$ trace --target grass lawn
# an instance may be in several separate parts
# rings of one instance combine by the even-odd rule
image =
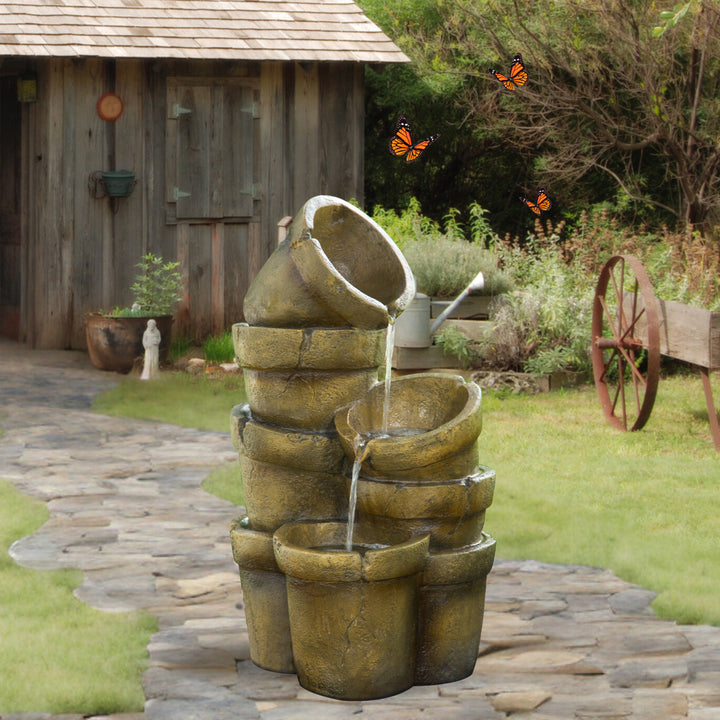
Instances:
[[[661,380],[654,410],[646,427],[637,433],[622,433],[612,428],[604,419],[593,387],[534,396],[500,397],[484,393],[484,427],[480,439],[480,462],[497,470],[497,485],[493,504],[487,513],[486,528],[497,540],[498,557],[607,567],[623,578],[659,593],[653,607],[660,616],[682,622],[720,625],[720,575],[717,570],[720,553],[720,541],[717,530],[720,513],[720,456],[712,446],[701,382],[697,375],[677,375]],[[95,410],[151,418],[227,432],[231,407],[244,400],[241,380],[234,378],[218,381],[167,373],[158,385],[130,379],[97,400]],[[218,469],[204,484],[207,490],[242,504],[237,464]],[[717,375],[712,378],[716,397],[720,386]]]
[[[146,665],[148,638],[158,628],[155,619],[147,615],[105,613],[91,608],[74,597],[72,593],[83,578],[78,571],[35,571],[18,566],[9,556],[8,549],[13,541],[33,532],[47,520],[48,514],[44,504],[21,494],[8,482],[0,481],[0,658],[0,713],[32,712],[105,714],[143,710],[144,700],[140,677]]]

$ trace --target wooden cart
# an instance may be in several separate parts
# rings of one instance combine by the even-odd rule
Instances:
[[[618,255],[610,258],[601,271],[595,293],[592,322],[592,356],[595,382],[604,413],[612,424],[622,430],[637,430],[643,427],[649,418],[655,398],[660,375],[660,356],[664,355],[696,366],[701,376],[706,400],[710,427],[715,447],[720,453],[720,427],[713,400],[709,371],[720,369],[720,313],[679,303],[657,299],[642,263],[632,255]]]

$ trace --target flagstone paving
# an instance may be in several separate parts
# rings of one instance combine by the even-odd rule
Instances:
[[[149,644],[149,666],[143,677],[145,712],[114,715],[110,720],[328,720],[361,717],[370,720],[497,720],[512,717],[540,720],[720,720],[720,627],[684,626],[657,619],[650,607],[654,593],[622,581],[606,569],[498,560],[489,577],[483,639],[474,673],[460,682],[415,688],[388,699],[348,703],[321,698],[300,688],[295,676],[263,671],[250,661],[241,590],[229,543],[229,526],[239,509],[201,490],[201,481],[215,465],[237,459],[227,433],[201,432],[163,424],[108,417],[90,412],[91,397],[120,381],[119,376],[92,369],[83,353],[28,351],[17,345],[0,340],[0,477],[12,481],[22,492],[47,502],[51,519],[33,535],[15,542],[10,551],[17,562],[35,569],[80,568],[85,579],[75,593],[82,601],[107,612],[146,610],[159,617],[159,630]],[[50,716],[42,713],[0,714],[1,720],[80,720],[82,715]],[[236,402],[228,395],[228,412]]]

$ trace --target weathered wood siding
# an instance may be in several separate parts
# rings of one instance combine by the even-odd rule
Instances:
[[[362,201],[363,173],[363,66],[355,63],[241,63],[178,61],[48,59],[33,61],[38,78],[38,101],[22,106],[21,337],[33,347],[85,347],[83,312],[129,304],[136,262],[148,251],[180,261],[187,291],[176,317],[176,330],[199,339],[242,319],[242,303],[247,287],[276,244],[276,222],[293,213],[310,197],[321,192]],[[94,198],[92,173],[112,169],[134,170],[138,182],[130,198]],[[104,122],[95,111],[98,98],[106,92],[116,92],[124,101],[124,112],[116,122]]]

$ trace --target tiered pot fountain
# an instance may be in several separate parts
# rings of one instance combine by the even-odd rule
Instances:
[[[247,322],[233,326],[235,350],[245,378],[248,404],[232,409],[232,439],[239,452],[247,515],[232,522],[233,555],[240,569],[252,660],[261,667],[280,672],[296,672],[303,688],[338,699],[375,699],[404,691],[413,685],[455,681],[472,673],[477,654],[483,615],[486,578],[494,562],[494,541],[482,531],[485,511],[492,499],[495,472],[478,465],[477,441],[481,428],[481,399],[479,387],[452,375],[422,374],[395,379],[389,389],[376,381],[383,356],[389,373],[386,333],[414,295],[414,282],[406,260],[386,233],[361,211],[339,198],[320,196],[310,199],[295,218],[286,237],[255,278],[243,304]]]

